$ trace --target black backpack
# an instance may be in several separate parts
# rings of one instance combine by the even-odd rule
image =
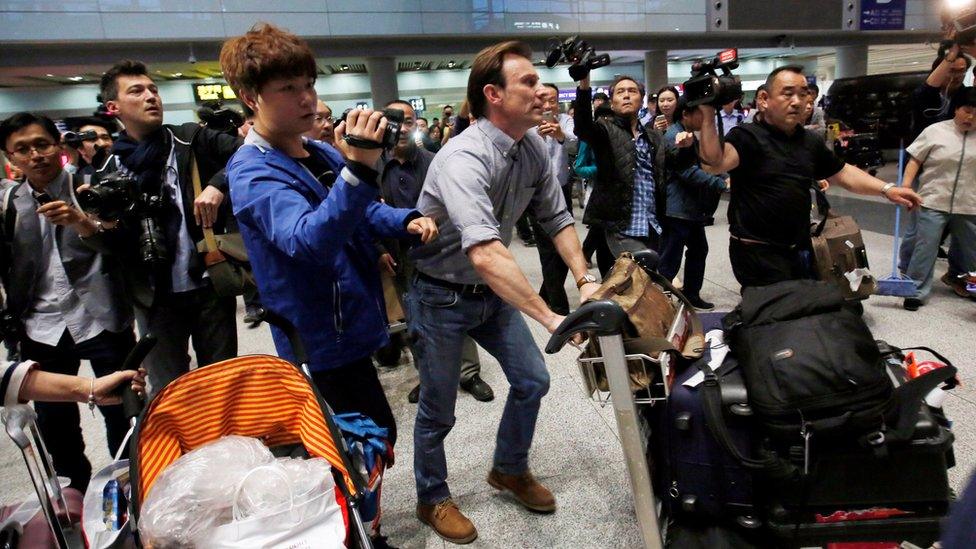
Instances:
[[[956,369],[950,366],[932,371],[895,389],[889,377],[876,341],[861,317],[844,306],[844,296],[835,285],[815,280],[792,280],[767,286],[745,288],[741,305],[723,319],[727,342],[738,357],[748,391],[748,398],[758,423],[774,447],[756,459],[744,457],[731,442],[721,411],[719,380],[712,372],[706,375],[703,392],[707,422],[717,440],[747,467],[764,470],[776,477],[794,476],[800,471],[790,461],[779,456],[775,448],[803,448],[804,473],[809,469],[811,440],[816,439],[818,445],[854,440],[882,454],[888,442],[910,440],[923,397],[935,387],[955,377]]]

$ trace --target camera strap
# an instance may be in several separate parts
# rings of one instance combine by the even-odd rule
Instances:
[[[195,155],[191,152],[191,159],[192,181],[194,193],[194,198],[198,198],[202,193],[202,186],[201,179]],[[212,228],[202,228],[207,253],[220,252],[218,244]]]

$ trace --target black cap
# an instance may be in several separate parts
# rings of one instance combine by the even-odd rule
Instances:
[[[592,96],[593,100],[600,99],[601,99],[605,101],[609,101],[609,97],[606,93],[602,92],[598,92]]]

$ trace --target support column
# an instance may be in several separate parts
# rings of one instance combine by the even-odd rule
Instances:
[[[394,57],[369,57],[365,59],[369,76],[372,99],[374,108],[381,108],[387,103],[398,98],[399,94],[397,80],[397,66]]]
[[[842,78],[863,76],[867,74],[868,64],[868,47],[865,45],[856,45],[852,46],[842,46],[837,48],[835,73],[834,78],[837,79]]]
[[[652,94],[658,89],[668,83],[668,63],[667,50],[651,50],[644,53],[644,78],[648,95]]]

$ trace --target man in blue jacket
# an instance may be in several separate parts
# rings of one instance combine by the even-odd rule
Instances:
[[[360,412],[372,418],[381,427],[390,429],[390,443],[396,442],[395,421],[369,356],[389,341],[374,239],[416,236],[425,243],[437,236],[436,224],[414,210],[393,208],[378,202],[377,164],[382,149],[353,146],[346,138],[380,142],[387,125],[380,112],[354,109],[335,131],[336,148],[301,136],[313,125],[317,99],[314,85],[317,72],[314,56],[304,40],[270,25],[258,25],[243,36],[226,41],[219,56],[224,74],[242,101],[255,112],[254,126],[227,168],[233,205],[265,307],[285,317],[296,327],[309,355],[312,379],[335,412]],[[283,332],[271,329],[279,355],[294,362],[295,354]],[[328,187],[313,175],[330,171],[340,174]]]
[[[691,148],[680,149],[678,155],[689,157],[687,163],[679,160],[678,164],[685,167],[672,171],[667,182],[667,201],[662,250],[659,267],[660,273],[670,280],[676,276],[681,264],[682,254],[686,248],[683,292],[698,310],[711,310],[715,306],[700,297],[708,251],[708,246],[704,226],[716,209],[721,192],[727,189],[727,181],[725,177],[708,173],[701,169],[697,156],[697,139]],[[665,133],[665,142],[674,142],[679,133],[700,131],[702,123],[702,111],[697,107],[688,107],[686,98],[682,96],[678,101],[674,114],[675,123]]]

